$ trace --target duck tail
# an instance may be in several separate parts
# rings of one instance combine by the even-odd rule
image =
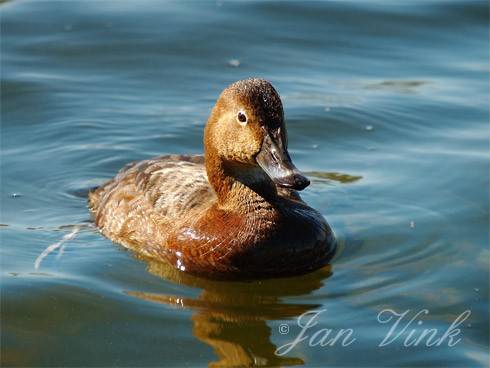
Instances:
[[[94,210],[92,209],[96,208],[97,204],[99,201],[101,193],[101,187],[103,186],[97,186],[89,189],[87,196],[88,200],[88,205],[89,209]]]

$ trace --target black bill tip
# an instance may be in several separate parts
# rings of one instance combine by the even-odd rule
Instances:
[[[304,176],[298,173],[294,173],[292,174],[284,177],[274,178],[274,182],[279,186],[300,191],[304,189],[310,185],[310,180]]]

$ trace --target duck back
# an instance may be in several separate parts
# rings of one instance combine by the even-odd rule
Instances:
[[[175,224],[202,212],[215,201],[216,196],[207,179],[203,156],[175,155],[167,155],[126,165],[116,176],[89,194],[89,207],[93,213],[96,224],[104,235],[113,240],[148,256],[160,258],[162,247],[166,242],[168,235]]]

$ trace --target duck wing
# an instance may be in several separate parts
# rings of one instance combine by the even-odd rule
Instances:
[[[147,199],[158,213],[170,219],[175,220],[188,216],[192,211],[200,209],[216,199],[216,195],[209,183],[205,169],[204,162],[204,157],[201,155],[170,155],[168,156],[163,156],[141,162],[136,165],[135,185],[139,191],[145,195]]]
[[[205,169],[203,156],[175,155],[168,155],[128,164],[116,176],[89,194],[89,206],[94,213],[96,225],[100,228],[103,234],[115,241],[128,245],[157,243],[162,244],[171,226],[202,211],[214,201],[216,196],[208,181]]]

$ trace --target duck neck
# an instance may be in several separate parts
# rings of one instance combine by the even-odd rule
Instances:
[[[215,191],[218,197],[217,201],[219,206],[233,209],[239,211],[248,212],[253,211],[258,207],[265,208],[273,208],[272,204],[277,197],[277,191],[274,184],[260,168],[254,167],[249,165],[226,162],[211,152],[206,152],[205,163],[209,182]]]

